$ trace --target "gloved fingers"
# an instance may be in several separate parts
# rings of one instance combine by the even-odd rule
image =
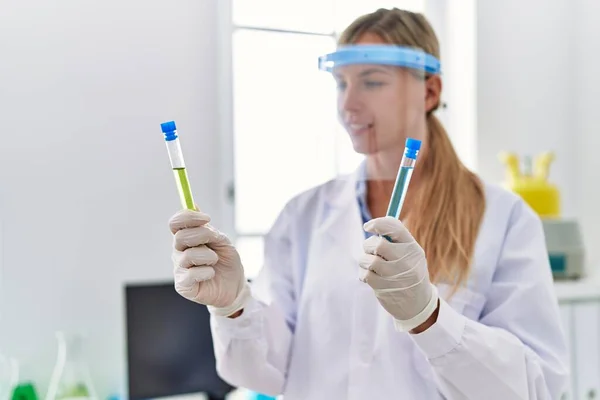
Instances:
[[[373,263],[377,262],[377,260],[381,260],[382,259],[378,256],[372,254],[362,253],[359,259],[359,267],[365,270],[371,270],[371,267]]]
[[[387,290],[398,291],[408,289],[419,284],[422,280],[421,274],[411,271],[405,273],[392,276],[382,276],[371,270],[361,270],[369,273],[364,273],[361,275],[362,281],[369,284],[373,289],[385,291]]]
[[[174,233],[174,246],[176,250],[181,251],[194,247],[218,241],[223,236],[209,225],[204,225],[198,227],[183,229]]]
[[[205,213],[199,211],[184,209],[179,211],[171,217],[169,221],[169,225],[170,229],[173,234],[182,229],[198,227],[207,224],[211,219],[209,215]]]
[[[175,271],[175,284],[174,282],[175,289],[180,295],[187,299],[191,300],[195,299],[199,292],[199,287],[198,283],[193,280],[189,278],[188,270],[183,268],[177,267]]]
[[[359,275],[359,279],[363,282],[367,284],[373,289],[377,291],[381,290],[400,291],[404,289],[398,282],[380,276],[372,271],[368,270],[361,270],[361,274]]]
[[[413,270],[416,266],[392,260],[393,261],[384,260],[381,256],[365,253],[361,255],[359,262],[359,266],[363,269],[369,270],[382,277],[388,278],[390,279],[399,278],[404,274]]]
[[[176,266],[184,268],[189,268],[199,266],[214,266],[218,262],[219,258],[217,254],[211,249],[205,245],[200,245],[200,246],[189,248],[184,251],[174,251],[174,261]]]
[[[189,268],[177,267],[175,273],[175,279],[176,283],[181,287],[196,287],[199,282],[207,281],[211,279],[215,276],[215,271],[213,267],[209,266],[198,266]]]
[[[362,268],[359,268],[358,273],[358,277],[360,281],[366,283],[366,279],[368,276],[368,275],[372,273],[370,270]]]
[[[371,271],[377,274],[384,275],[388,274],[394,275],[397,273],[390,264],[391,263],[383,259],[379,256],[365,253],[361,255],[359,261],[359,265],[362,269]]]
[[[214,269],[211,267],[193,267],[188,269],[180,267],[176,267],[174,276],[175,278],[175,290],[182,296],[187,299],[205,304],[209,298],[204,299],[200,297],[203,286],[202,287],[202,282],[210,281],[214,277],[215,273]]]
[[[391,260],[395,258],[395,254],[393,247],[393,243],[391,243],[386,239],[382,237],[374,235],[366,239],[363,243],[363,248],[364,252],[370,254],[379,256],[385,260]]]
[[[400,220],[387,216],[386,217],[376,218],[371,220],[364,224],[363,228],[367,232],[384,236],[391,238],[393,242],[400,243],[406,243],[413,242],[414,238],[402,223]]]
[[[373,278],[373,285],[378,285],[373,288],[380,294],[392,292],[400,290],[410,290],[415,288],[425,282],[425,276],[417,270],[416,270],[392,277],[383,277],[375,275],[378,279]]]
[[[213,267],[207,266],[197,267],[192,267],[187,269],[188,273],[187,279],[193,280],[193,281],[198,283],[212,279],[215,275],[215,271]]]
[[[374,255],[365,253],[360,256],[359,263],[360,268],[359,271],[359,280],[363,282],[367,283],[367,279],[375,273],[371,270],[373,265],[381,262],[385,262],[381,257]]]

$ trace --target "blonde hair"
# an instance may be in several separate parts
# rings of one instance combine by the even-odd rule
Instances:
[[[439,105],[427,112],[427,133],[426,142],[419,167],[421,180],[416,193],[411,193],[410,207],[405,220],[412,234],[425,251],[428,263],[431,282],[446,282],[452,284],[455,290],[466,281],[469,275],[474,250],[485,207],[485,198],[483,184],[474,173],[468,170],[460,160],[443,126],[433,113]],[[378,36],[387,43],[418,48],[440,59],[439,43],[435,33],[425,17],[421,14],[395,9],[381,9],[358,18],[342,33],[338,41],[340,45],[356,43],[363,34],[370,33]]]

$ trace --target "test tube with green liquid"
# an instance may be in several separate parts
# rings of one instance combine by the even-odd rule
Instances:
[[[194,210],[196,209],[187,173],[179,139],[177,133],[176,123],[173,121],[161,123],[161,129],[164,135],[172,169],[173,169],[175,179],[182,207],[187,209]]]

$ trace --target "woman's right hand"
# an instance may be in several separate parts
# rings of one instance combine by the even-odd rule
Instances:
[[[171,231],[174,235],[173,252],[175,290],[186,299],[208,306],[211,313],[221,316],[229,316],[241,310],[250,296],[250,292],[245,277],[239,254],[227,236],[210,225],[210,216],[202,212],[190,210],[181,210],[172,217],[169,222]]]

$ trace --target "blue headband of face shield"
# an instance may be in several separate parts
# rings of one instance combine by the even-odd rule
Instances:
[[[428,74],[441,74],[441,66],[440,62],[436,57],[417,49],[409,47],[383,44],[385,45],[350,45],[341,47],[334,52],[319,57],[319,69],[323,71],[331,72],[337,67],[355,64],[376,64],[403,67],[423,71]]]

